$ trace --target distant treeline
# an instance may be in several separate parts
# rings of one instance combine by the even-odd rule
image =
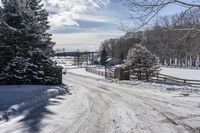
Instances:
[[[176,59],[181,60],[179,61],[188,59],[196,61],[198,55],[200,55],[200,10],[195,9],[188,12],[187,13],[183,12],[182,13],[171,16],[166,16],[159,19],[158,20],[156,24],[154,24],[152,28],[149,28],[145,30],[137,32],[129,32],[125,35],[119,38],[112,39],[106,40],[102,42],[101,49],[106,48],[108,55],[121,59],[126,57],[127,54],[129,49],[136,44],[140,43],[143,45],[154,54],[160,58],[160,59],[163,64],[170,61],[170,59]]]

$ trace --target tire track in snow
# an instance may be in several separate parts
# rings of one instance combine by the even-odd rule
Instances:
[[[101,89],[106,87],[104,86],[106,85],[99,84],[103,86],[104,87],[100,87],[95,89],[94,90],[94,86],[93,83],[91,83],[84,81],[85,84],[81,84],[81,86],[83,86],[88,89],[91,89],[93,91],[98,91],[100,93],[104,93],[102,94],[106,95],[112,99],[116,100],[117,102],[115,103],[118,103],[122,101],[126,103],[125,105],[127,106],[124,107],[129,106],[130,106],[130,105],[126,105],[127,104],[127,101],[123,99],[119,98],[121,97],[119,93],[118,95],[115,91],[115,93],[108,91],[110,89]],[[140,115],[141,119],[140,117],[140,123],[141,123],[139,127],[144,130],[145,129],[152,132],[151,130],[153,129],[148,128],[151,126],[151,122],[149,122],[147,118],[146,118],[141,114],[140,110],[138,110],[137,115],[138,118]],[[130,120],[130,121],[134,123],[134,120]],[[141,126],[146,126],[144,125],[148,125],[147,127],[143,127]],[[75,82],[77,85],[77,82],[73,81],[71,82]],[[128,127],[131,129],[134,127]],[[142,106],[140,105],[142,104],[138,105],[136,106]],[[134,113],[134,110],[131,112]],[[141,108],[144,109],[144,108],[145,107]],[[112,95],[110,94],[113,93]],[[117,116],[120,117],[122,116]],[[98,89],[100,88],[100,90]],[[131,107],[127,107],[129,108]],[[120,130],[119,132],[121,132]],[[80,83],[80,80],[79,81]],[[116,110],[117,112],[117,109]]]
[[[151,107],[152,110],[156,111],[161,115],[169,122],[174,126],[174,127],[179,126],[177,132],[180,132],[178,131],[181,125],[185,130],[185,131],[188,130],[188,132],[192,132],[199,133],[199,127],[195,128],[181,121],[179,121],[175,118],[177,117],[181,117],[174,113],[171,113],[174,111],[172,110],[169,111],[173,111],[169,113],[169,112],[165,111],[170,109],[166,108],[165,109],[166,104],[170,103],[172,101],[164,101],[153,98],[143,96],[135,94],[135,93],[129,91],[128,93],[125,89],[122,89],[123,87],[118,87],[114,86],[113,88],[113,84],[111,85],[107,85],[107,83],[103,84],[98,82],[93,82],[85,80],[83,80],[84,84],[81,84],[81,86],[83,86],[88,89],[90,89],[94,91],[96,89],[100,89],[101,90],[100,92],[107,95],[107,96],[113,98],[118,99],[120,98],[122,93],[128,94],[129,95],[133,97],[133,96],[138,99],[144,102],[142,103],[146,105],[142,107],[148,106]],[[116,93],[116,87],[119,94],[112,96],[110,95],[110,91]],[[133,104],[128,102],[130,102],[131,101],[126,101],[126,98],[125,101],[130,104]],[[162,110],[158,108],[163,108]],[[122,100],[124,99],[119,99]],[[80,79],[82,79],[81,77]],[[120,90],[121,88],[122,90]],[[95,88],[94,87],[95,85]],[[151,103],[148,103],[149,102]]]
[[[109,107],[109,105],[107,101],[105,100],[104,99],[99,93],[95,93],[95,91],[91,92],[92,91],[87,92],[87,94],[88,96],[87,96],[90,106],[90,108],[88,108],[86,113],[82,115],[83,116],[79,119],[76,120],[73,124],[69,126],[68,125],[69,129],[65,131],[67,131],[71,133],[90,133],[107,132],[103,130],[107,129],[103,127],[106,127],[108,124],[108,122],[105,122],[107,119],[108,114],[104,113]],[[75,82],[72,80],[67,79],[69,82],[74,83],[72,84],[80,89],[84,89],[88,90],[88,89],[81,85],[78,85],[77,82]],[[81,122],[80,120],[81,119]]]

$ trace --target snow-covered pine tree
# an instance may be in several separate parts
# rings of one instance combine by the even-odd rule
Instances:
[[[3,9],[0,5],[0,50],[1,48],[0,53],[0,82],[2,77],[1,75],[3,75],[3,68],[5,65],[7,61],[8,60],[10,59],[6,59],[5,54],[6,56],[6,50],[7,50],[5,46],[4,40],[4,36],[3,32],[5,32],[6,31],[5,26],[4,27],[2,20],[3,22],[4,14]]]
[[[18,77],[19,79],[23,79],[23,78],[22,74],[18,75],[17,73],[18,73],[21,71],[23,64],[17,65],[17,59],[21,60],[18,62],[20,63],[22,59],[23,58],[16,58],[19,53],[19,51],[21,51],[20,45],[21,45],[20,41],[19,41],[22,35],[21,31],[20,30],[24,28],[22,22],[22,14],[21,16],[18,12],[18,10],[15,4],[15,1],[11,1],[3,0],[4,8],[1,8],[1,15],[2,13],[0,20],[0,40],[1,50],[0,54],[1,64],[0,82],[3,83],[9,84],[8,82],[18,81]],[[16,69],[12,69],[11,67],[11,63],[15,68]],[[13,63],[10,62],[15,62]]]
[[[151,75],[155,72],[159,71],[159,67],[158,62],[156,56],[155,56],[143,46],[139,44],[137,44],[128,51],[127,59],[125,60],[125,64],[127,68],[129,68],[132,72],[132,73],[137,75],[138,79],[140,80],[145,78],[148,81]],[[144,76],[146,77],[143,77]]]
[[[119,57],[120,63],[124,63],[123,62],[125,58],[124,52],[122,50]]]
[[[101,51],[101,57],[100,61],[101,65],[106,65],[106,62],[108,57],[106,56],[108,56],[107,53],[106,49],[104,47]]]
[[[41,4],[41,1],[43,0],[29,0],[28,5],[29,6],[31,11],[33,12],[35,17],[37,18],[37,22],[39,26],[40,30],[36,30],[34,31],[39,33],[41,38],[43,38],[39,41],[42,41],[42,45],[40,45],[40,48],[44,51],[46,55],[51,56],[53,55],[53,47],[55,43],[53,42],[52,41],[51,36],[53,36],[46,31],[49,30],[50,26],[47,24],[49,24],[48,19],[49,14],[48,13],[44,8],[43,10],[43,4]]]
[[[40,5],[40,1],[35,0],[26,1],[23,9],[19,7],[18,3],[14,1],[5,1],[3,3],[4,7],[3,12],[5,15],[4,19],[6,24],[10,27],[13,27],[8,29],[14,29],[15,32],[11,31],[3,32],[2,36],[4,36],[4,40],[2,41],[6,47],[10,46],[8,54],[13,53],[11,59],[7,61],[6,65],[3,69],[1,83],[12,84],[54,84],[58,83],[59,79],[57,75],[58,69],[55,65],[53,61],[50,60],[50,58],[53,54],[53,47],[54,43],[51,40],[51,35],[46,32],[49,28],[47,19],[48,13],[41,7],[44,5]]]
[[[41,4],[41,0],[30,0],[29,2],[28,0],[26,7],[30,10],[28,22],[31,30],[31,32],[30,32],[32,37],[31,42],[32,49],[29,50],[30,62],[32,64],[38,67],[30,69],[29,70],[30,76],[33,76],[29,78],[34,80],[34,82],[42,84],[43,83],[51,83],[53,84],[58,82],[57,72],[57,68],[54,63],[50,58],[53,54],[53,48],[54,44],[51,40],[51,34],[47,33],[47,31],[50,27],[48,24],[48,12],[44,9],[43,8],[43,4]]]

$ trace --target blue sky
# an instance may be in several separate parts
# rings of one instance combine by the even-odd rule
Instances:
[[[44,0],[45,6],[50,13],[49,22],[50,20],[51,29],[50,31],[53,35],[53,41],[56,41],[55,49],[60,48],[64,48],[69,51],[78,50],[90,50],[90,51],[99,49],[100,44],[103,40],[111,38],[118,37],[126,33],[119,30],[121,23],[126,22],[132,23],[132,21],[128,19],[129,15],[128,8],[123,5],[115,1],[114,3],[112,0]],[[178,6],[173,6],[171,5],[162,11],[159,15],[171,15],[181,10]]]
[[[62,21],[60,25],[53,24],[57,22],[52,22],[52,25],[51,33],[53,33],[53,38],[55,42],[56,40],[56,44],[55,48],[61,48],[66,47],[64,48],[70,51],[71,50],[96,50],[99,48],[100,44],[103,40],[115,37],[119,37],[125,33],[119,30],[120,24],[120,23],[128,18],[128,16],[127,12],[128,12],[127,8],[118,3],[111,2],[109,3],[108,1],[108,3],[102,6],[91,9],[85,10],[87,11],[80,12],[72,19],[76,22],[71,21],[70,20],[68,24],[64,25],[62,25]],[[49,19],[53,21],[55,19]]]
[[[79,0],[82,1],[83,6],[80,6],[80,3],[72,5],[76,8],[80,8],[78,12],[73,13],[70,15],[66,15],[67,19],[71,19],[66,22],[62,23],[66,20],[59,20],[59,18],[54,17],[50,18],[52,26],[51,33],[53,33],[53,39],[56,43],[55,49],[56,48],[64,48],[68,50],[68,51],[77,50],[97,50],[103,40],[111,38],[118,37],[125,34],[124,32],[119,29],[119,28],[121,24],[122,23],[127,21],[132,23],[132,21],[128,19],[129,15],[128,8],[121,4],[107,0],[100,0],[104,3],[100,6],[94,5],[94,3],[90,3],[91,1],[95,2],[98,0],[84,0],[89,2],[88,6],[83,0]],[[165,9],[159,14],[164,15],[171,15],[176,13],[176,12],[182,10],[177,6],[171,5]],[[78,0],[71,0],[72,4],[75,1],[80,1]],[[72,9],[71,10],[67,10],[67,12],[73,12]],[[71,1],[69,0],[65,0],[69,2]],[[53,10],[52,8],[49,10]],[[48,5],[47,8],[49,9]],[[65,8],[67,7],[62,7]]]

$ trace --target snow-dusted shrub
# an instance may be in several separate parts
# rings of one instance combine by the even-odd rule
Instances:
[[[148,81],[151,75],[152,75],[156,72],[158,72],[159,68],[158,62],[156,56],[154,55],[143,46],[139,44],[137,44],[128,51],[127,59],[125,61],[125,66],[130,70],[132,74],[136,75],[139,80],[144,79],[146,79]]]

